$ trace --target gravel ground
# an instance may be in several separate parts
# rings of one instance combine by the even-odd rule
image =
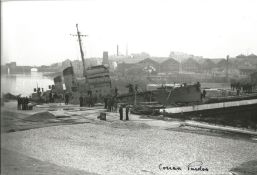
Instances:
[[[108,175],[133,174],[207,174],[229,174],[230,169],[240,166],[245,162],[252,161],[257,159],[257,144],[249,141],[224,138],[219,137],[193,134],[173,131],[169,131],[150,127],[136,127],[132,124],[126,124],[125,128],[119,127],[119,122],[115,122],[114,126],[107,124],[91,124],[91,123],[72,125],[56,126],[2,134],[2,148],[21,153],[27,156],[58,165],[59,166],[65,166],[93,173]],[[202,167],[206,167],[209,171],[200,172],[188,171],[186,167],[188,164],[195,161],[202,161]],[[183,170],[159,170],[160,165],[172,167],[179,167]],[[124,125],[124,122],[120,121],[120,125]]]
[[[83,171],[67,167],[57,165],[49,163],[45,161],[41,161],[33,158],[31,158],[22,154],[4,149],[1,149],[1,158],[2,156],[1,165],[1,175],[49,175],[54,173],[56,175],[98,175],[94,173],[90,173]]]

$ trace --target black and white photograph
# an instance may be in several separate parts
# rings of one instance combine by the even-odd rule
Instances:
[[[1,0],[1,171],[0,175],[257,175],[257,1],[253,0],[33,0]]]

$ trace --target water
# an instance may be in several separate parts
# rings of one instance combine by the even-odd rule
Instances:
[[[1,93],[7,93],[7,92],[11,93],[15,95],[21,94],[23,96],[29,96],[37,86],[41,88],[44,88],[44,90],[48,90],[48,86],[54,84],[53,80],[52,78],[43,76],[43,74],[39,72],[32,72],[28,74],[17,74],[1,75]]]

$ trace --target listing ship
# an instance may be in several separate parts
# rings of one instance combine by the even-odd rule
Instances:
[[[201,102],[201,91],[199,85],[183,85],[179,87],[162,87],[155,90],[139,92],[133,90],[128,93],[122,94],[117,94],[116,87],[112,87],[112,82],[110,76],[109,69],[103,65],[93,66],[86,69],[86,76],[82,78],[78,79],[74,76],[73,67],[69,67],[63,70],[63,77],[65,88],[65,92],[71,95],[73,100],[71,101],[74,103],[78,103],[79,96],[91,96],[98,99],[98,101],[103,101],[104,98],[109,98],[116,97],[119,102],[134,104],[135,101],[140,102],[151,102],[156,101],[161,104],[168,105],[178,103],[184,104],[199,103]],[[54,80],[55,84],[55,90],[59,94],[63,94],[64,90],[60,84],[60,81],[55,81],[60,79],[60,77],[56,77]]]

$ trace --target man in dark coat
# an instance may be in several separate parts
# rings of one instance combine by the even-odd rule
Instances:
[[[111,112],[111,98],[108,98],[107,101],[107,111],[110,112]]]
[[[17,100],[17,104],[18,102],[17,106],[18,110],[21,110],[21,97],[18,97]]]
[[[104,108],[107,109],[107,105],[108,99],[106,98],[104,98],[104,104],[105,104]]]
[[[22,110],[25,110],[25,98],[23,96],[21,99],[21,104]]]
[[[114,99],[113,98],[110,98],[109,104],[110,102],[109,106],[110,104],[109,109],[111,113],[113,111]]]
[[[129,105],[127,105],[126,108],[126,120],[129,120]]]
[[[28,110],[28,105],[29,101],[28,97],[25,97],[24,101],[25,103],[25,110]]]
[[[124,106],[120,105],[119,110],[120,116],[120,120],[123,120],[123,107]]]
[[[49,96],[49,102],[52,103],[52,91],[50,91]]]
[[[206,90],[203,90],[203,98],[207,97],[206,96]]]

